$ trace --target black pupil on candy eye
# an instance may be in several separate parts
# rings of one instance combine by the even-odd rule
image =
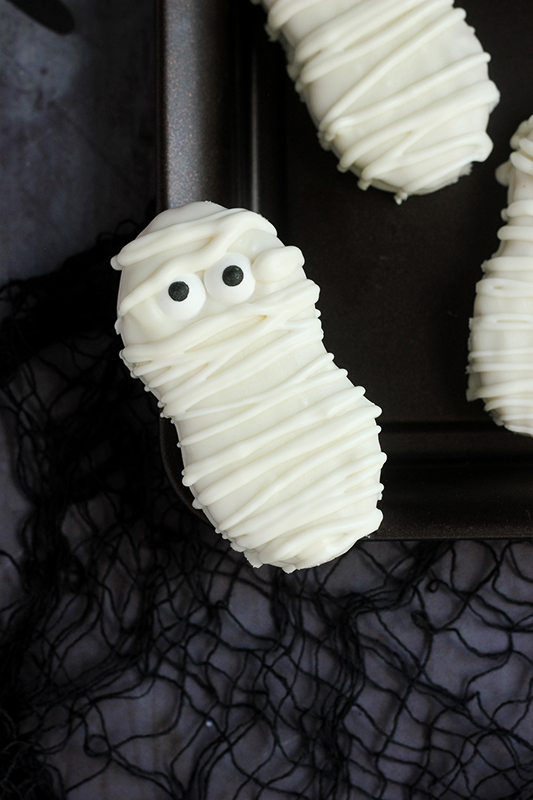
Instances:
[[[244,274],[242,269],[236,265],[232,265],[225,268],[222,274],[222,279],[225,285],[230,286],[237,286],[242,282],[244,278]]]
[[[168,293],[172,300],[178,302],[182,302],[188,297],[189,293],[189,286],[185,282],[181,281],[176,281],[171,284],[168,289]]]

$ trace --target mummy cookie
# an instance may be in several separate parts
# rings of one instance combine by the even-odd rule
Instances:
[[[376,507],[382,488],[378,477],[385,458],[380,449],[375,419],[381,411],[365,397],[363,388],[354,386],[324,348],[322,328],[316,306],[320,288],[305,276],[301,250],[281,243],[272,224],[259,215],[243,209],[226,209],[213,203],[196,203],[163,212],[111,262],[122,271],[119,294],[117,330],[124,341],[123,360],[157,397],[164,416],[171,418],[177,429],[184,464],[183,481],[216,529],[256,567],[269,563],[287,571],[323,564],[348,550],[356,540],[378,529],[382,515]]]
[[[498,90],[488,78],[487,64],[490,58],[483,50],[471,27],[466,24],[464,10],[453,7],[453,0],[260,0],[268,13],[267,29],[273,39],[279,37],[286,50],[289,72],[317,127],[320,143],[338,156],[340,171],[352,170],[359,178],[359,188],[366,189],[371,185],[394,193],[398,203],[412,194],[425,194],[457,181],[460,176],[469,173],[472,161],[484,161],[492,150],[492,143],[486,132],[489,114],[499,100]]]
[[[512,153],[509,160],[497,170],[497,179],[508,187],[508,208],[501,214],[507,224],[497,232],[501,243],[494,256],[483,265],[484,277],[477,285],[469,345],[469,382],[467,396],[469,400],[481,399],[497,424],[519,433],[533,435],[533,116],[527,121],[522,123],[511,140]]]

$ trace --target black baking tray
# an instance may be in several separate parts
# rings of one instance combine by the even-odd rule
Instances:
[[[352,173],[339,174],[334,156],[320,148],[313,125],[286,72],[284,52],[264,32],[265,12],[247,0],[162,0],[159,5],[159,208],[164,208],[202,199],[259,211],[275,225],[282,240],[303,249],[308,276],[319,284],[325,344],[355,383],[366,387],[368,397],[383,409],[381,443],[389,458],[383,470],[383,524],[370,539],[392,539],[529,537],[533,532],[533,440],[496,427],[479,402],[469,404],[465,399],[468,326],[482,263],[494,253],[507,192],[494,179],[495,168],[509,157],[509,140],[520,122],[533,114],[531,42],[533,6],[529,1],[471,0],[461,3],[484,48],[491,54],[490,75],[501,91],[501,101],[490,117],[489,132],[495,144],[490,158],[454,185],[424,197],[412,197],[398,208],[391,194],[372,189],[362,193]],[[181,464],[173,425],[162,420],[161,439],[164,463],[176,491],[190,504],[190,495],[180,482]]]

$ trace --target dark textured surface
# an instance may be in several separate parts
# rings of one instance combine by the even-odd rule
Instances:
[[[90,246],[100,232],[113,229],[123,218],[143,219],[147,203],[155,195],[155,26],[153,4],[120,0],[81,0],[75,3],[43,2],[14,4],[0,0],[0,61],[2,77],[0,84],[0,178],[2,185],[0,200],[0,280],[45,273],[71,254]],[[73,29],[59,32],[53,28],[61,25],[60,7],[73,19]]]

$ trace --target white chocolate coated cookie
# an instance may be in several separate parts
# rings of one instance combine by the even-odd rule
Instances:
[[[508,187],[508,208],[501,214],[507,224],[497,232],[501,243],[494,256],[483,265],[484,277],[477,285],[469,345],[469,383],[467,396],[469,400],[481,399],[497,424],[503,425],[514,432],[533,435],[533,116],[527,121],[522,123],[511,140],[512,153],[509,160],[497,170],[497,179]]]
[[[381,413],[336,365],[322,343],[323,333],[316,305],[320,289],[304,275],[302,253],[297,247],[282,245],[273,226],[260,215],[241,209],[227,209],[212,203],[196,203],[163,212],[111,262],[121,273],[117,326],[125,345],[122,355],[133,375],[141,378],[158,399],[163,415],[172,419],[177,429],[184,464],[183,481],[193,492],[196,507],[202,508],[217,530],[256,567],[269,563],[288,571],[318,565],[345,553],[359,538],[377,530],[383,514],[376,508],[382,489],[379,479],[383,461],[375,418]]]
[[[412,194],[427,194],[453,182],[470,171],[472,161],[484,161],[492,150],[492,143],[486,132],[489,114],[500,98],[497,88],[488,78],[487,62],[491,58],[483,50],[472,28],[466,24],[464,10],[453,7],[453,0],[260,0],[268,13],[267,29],[273,38],[280,37],[288,58],[288,70],[318,129],[320,142],[338,155],[340,171],[352,170],[359,178],[359,188],[366,189],[371,185],[394,193],[398,203]]]

